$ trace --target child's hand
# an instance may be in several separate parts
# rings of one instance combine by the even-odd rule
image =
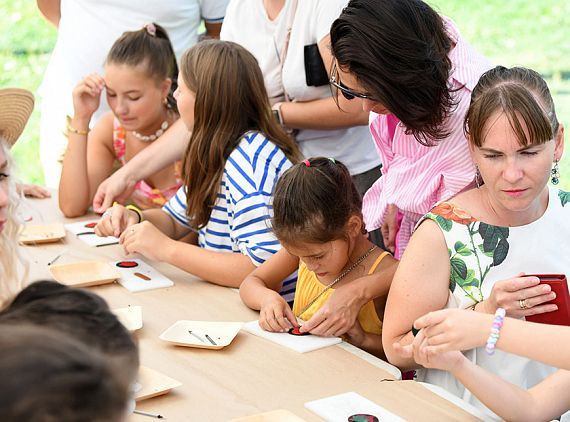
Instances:
[[[292,327],[298,327],[298,324],[294,315],[288,304],[279,293],[275,292],[275,294],[270,295],[270,297],[261,304],[260,311],[259,324],[262,329],[273,332],[286,332]]]
[[[113,207],[107,209],[101,217],[95,228],[95,233],[99,236],[105,237],[108,236],[113,236],[118,237],[130,226],[139,222],[139,218],[137,213],[131,210],[126,209],[126,207],[116,203]]]
[[[103,78],[95,73],[93,73],[81,81],[73,90],[73,94],[74,115],[79,118],[86,119],[90,119],[95,112],[99,108],[101,93],[105,86]]]
[[[465,350],[483,346],[490,332],[491,326],[493,319],[493,315],[476,312],[470,310],[450,309],[431,312],[417,319],[414,323],[415,328],[422,331],[427,340],[428,345],[427,348],[430,352],[436,353]]]
[[[138,253],[152,260],[159,261],[168,261],[169,250],[169,245],[173,243],[175,245],[176,241],[168,237],[149,221],[143,221],[142,223],[131,225],[121,235],[119,241],[123,246],[124,253],[129,254]]]
[[[358,347],[358,346],[362,344],[366,335],[366,334],[357,318],[354,324],[345,334],[347,341],[354,345]]]
[[[17,191],[28,197],[40,199],[50,198],[51,194],[49,190],[41,186],[21,183],[17,183]]]
[[[426,368],[432,368],[449,371],[454,371],[466,358],[461,352],[457,351],[437,353],[428,347],[428,341],[424,334],[423,330],[420,330],[414,339],[413,343],[405,346],[403,346],[398,342],[393,343],[394,351],[404,358],[413,358],[416,363]]]

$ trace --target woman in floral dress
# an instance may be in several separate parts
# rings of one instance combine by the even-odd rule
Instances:
[[[548,285],[539,285],[538,277],[525,277],[524,274],[565,273],[570,270],[570,227],[567,223],[570,216],[570,194],[547,186],[549,179],[558,184],[558,162],[562,156],[564,127],[557,121],[551,96],[545,82],[536,72],[522,68],[507,69],[499,66],[485,73],[474,90],[466,120],[471,155],[477,168],[477,188],[459,194],[447,202],[439,203],[420,221],[395,275],[386,306],[383,342],[386,354],[391,362],[402,368],[419,368],[417,363],[398,354],[399,346],[410,344],[413,338],[411,330],[414,320],[430,311],[446,308],[470,308],[478,312],[494,313],[498,307],[505,308],[508,316],[517,318],[555,310],[557,306],[545,303],[555,298]],[[501,352],[489,357],[481,347],[465,353],[475,363],[527,390],[552,373],[554,369],[538,362]],[[448,372],[432,369],[418,370],[418,378],[440,386],[492,414]]]

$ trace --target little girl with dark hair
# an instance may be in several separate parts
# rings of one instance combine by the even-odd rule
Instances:
[[[123,165],[164,133],[179,117],[173,94],[176,87],[178,68],[175,55],[167,33],[159,24],[149,23],[139,30],[125,33],[114,43],[106,58],[104,76],[93,73],[80,82],[73,91],[74,116],[67,124],[68,145],[65,155],[59,189],[59,204],[62,211],[67,217],[75,217],[85,214],[100,183],[113,173],[115,161]],[[130,196],[130,201],[142,208],[161,207],[171,198],[182,184],[180,162],[161,170],[138,182]],[[89,122],[99,107],[103,89],[112,111],[104,115],[90,131]]]
[[[278,181],[273,202],[274,216],[272,220],[273,230],[283,248],[249,275],[240,286],[240,295],[245,304],[254,309],[260,310],[260,326],[267,331],[284,332],[299,326],[297,318],[306,321],[323,306],[335,289],[364,276],[374,275],[375,282],[381,283],[387,293],[398,263],[390,254],[371,243],[365,231],[362,216],[362,200],[353,183],[348,169],[340,162],[330,158],[317,157],[305,160],[289,169]],[[350,343],[380,357],[384,356],[381,339],[384,298],[380,297],[361,306],[355,325],[345,333],[340,331],[334,335],[344,334]],[[292,309],[278,293],[283,279],[298,267],[298,280]]]

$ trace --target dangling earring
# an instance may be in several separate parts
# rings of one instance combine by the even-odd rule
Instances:
[[[475,165],[476,169],[475,176],[475,180],[476,188],[479,189],[482,183],[482,177],[480,173],[478,165]]]
[[[551,170],[551,181],[553,185],[558,185],[560,176],[559,167],[559,160],[554,160],[554,165],[552,169]]]

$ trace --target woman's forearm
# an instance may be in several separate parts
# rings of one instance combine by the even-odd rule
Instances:
[[[296,129],[307,129],[328,130],[345,128],[355,126],[368,124],[368,113],[361,110],[340,110],[331,96],[327,98],[304,102],[285,102],[281,104],[281,114],[283,119],[283,123],[286,127]]]
[[[51,23],[56,27],[58,27],[61,16],[61,0],[37,0],[37,4],[38,8],[44,17]]]
[[[116,177],[121,177],[127,180],[135,183],[146,178],[181,159],[183,155],[189,139],[189,132],[181,119],[178,119],[161,137],[138,153],[133,157],[122,167],[115,173]]]

